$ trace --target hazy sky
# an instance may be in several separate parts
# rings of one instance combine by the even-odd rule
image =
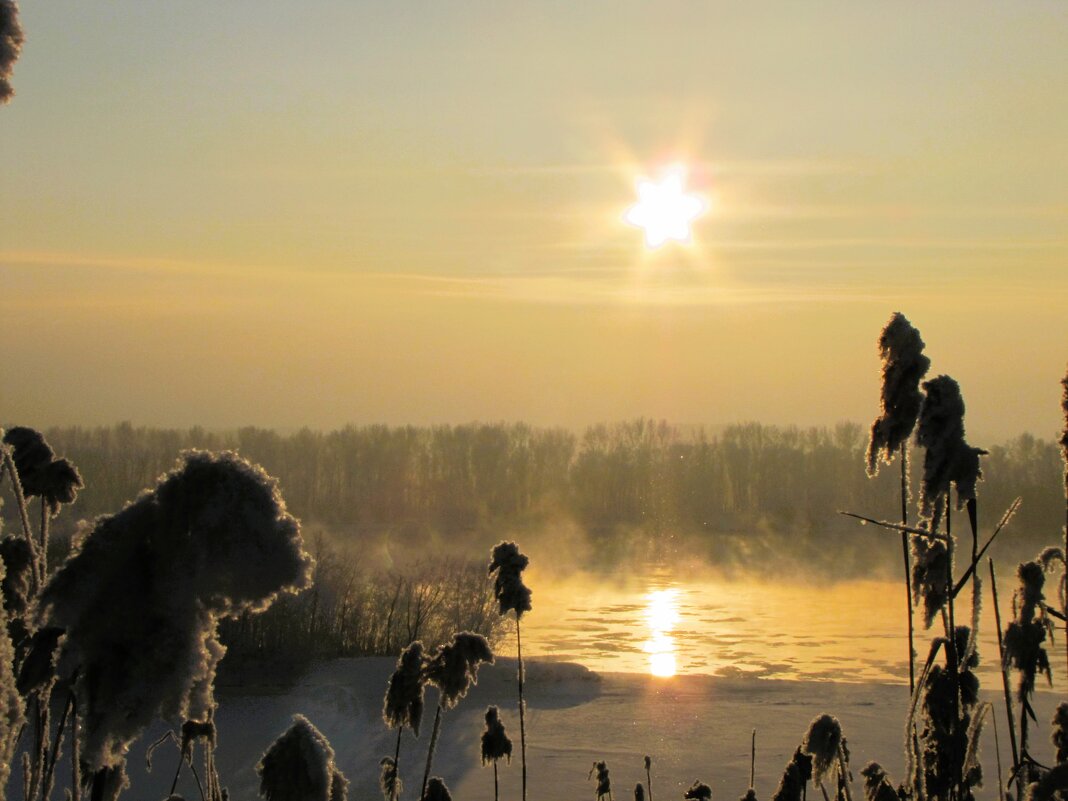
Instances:
[[[1029,430],[1050,437],[1059,426],[1059,386],[1068,352],[1068,3],[898,3],[452,2],[418,3],[360,0],[184,2],[23,0],[24,52],[14,71],[15,99],[0,111],[0,420],[26,424],[132,422],[155,425],[334,427],[350,422],[415,423],[510,419],[570,425],[647,415],[684,423],[869,421],[876,413],[879,329],[894,310],[904,311],[923,333],[934,368],[962,382],[972,441]],[[674,160],[690,164],[690,184],[712,201],[690,244],[645,250],[641,233],[621,222],[639,178]]]

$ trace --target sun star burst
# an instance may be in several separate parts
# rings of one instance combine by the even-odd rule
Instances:
[[[646,245],[651,248],[657,248],[669,241],[689,242],[691,235],[691,223],[705,211],[705,202],[699,195],[685,192],[685,170],[680,167],[675,167],[665,173],[659,182],[643,178],[637,181],[638,202],[627,210],[624,221],[644,230]]]

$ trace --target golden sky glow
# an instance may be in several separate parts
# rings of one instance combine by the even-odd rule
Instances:
[[[877,403],[876,334],[894,309],[905,312],[927,339],[934,369],[961,381],[975,442],[1028,430],[1050,437],[1058,426],[1057,384],[1068,355],[1068,159],[1068,48],[1062,46],[1068,7],[1060,2],[937,4],[889,10],[883,3],[783,4],[772,10],[717,3],[447,3],[429,7],[326,0],[312,4],[195,1],[174,7],[123,0],[99,4],[22,3],[27,43],[14,75],[17,96],[0,111],[0,338],[6,345],[0,400],[4,422],[134,422],[166,425],[331,427],[353,422],[423,423],[507,419],[569,425],[646,415],[687,423],[868,421]],[[639,179],[660,180],[664,164],[686,165],[685,189],[710,205],[688,223],[689,243],[652,249],[625,219]],[[650,239],[669,238],[692,208]]]

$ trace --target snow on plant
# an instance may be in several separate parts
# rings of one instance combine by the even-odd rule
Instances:
[[[106,782],[108,773],[122,767],[128,747],[155,718],[205,720],[214,709],[213,684],[216,666],[226,651],[217,639],[216,623],[222,617],[265,610],[281,593],[297,592],[310,584],[312,559],[304,550],[298,522],[287,512],[275,480],[234,453],[185,452],[177,467],[117,514],[99,518],[41,592],[38,624],[60,628],[67,633],[59,652],[59,677],[71,680],[82,720],[81,759],[96,781]]]
[[[307,718],[299,714],[294,716],[292,725],[271,744],[255,768],[260,778],[260,795],[267,801],[347,801],[348,782],[335,763],[335,753],[328,740]]]
[[[499,613],[503,616],[513,610],[516,618],[517,650],[517,684],[519,700],[521,773],[521,799],[527,801],[527,774],[525,728],[524,671],[521,642],[521,616],[532,609],[530,589],[523,583],[522,573],[529,564],[529,558],[520,552],[517,543],[502,541],[493,548],[488,573],[495,574],[494,585],[494,594],[499,606]]]
[[[395,756],[381,759],[380,787],[386,799],[397,799],[402,789],[399,773],[400,738],[406,725],[418,738],[424,707],[424,695],[426,680],[426,659],[421,641],[414,641],[402,651],[388,685],[384,701],[383,717],[388,726],[398,728]]]

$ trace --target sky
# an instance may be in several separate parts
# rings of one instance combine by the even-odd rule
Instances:
[[[25,47],[13,75],[16,96],[0,112],[0,415],[8,425],[107,424],[300,427],[511,420],[570,427],[647,415],[683,424],[868,422],[877,414],[880,329],[893,311],[903,311],[924,335],[933,370],[959,379],[968,407],[969,439],[979,445],[1027,431],[1049,438],[1060,428],[1059,385],[1068,355],[1068,3],[887,3],[479,2],[412,3],[359,0],[187,2],[22,0]],[[669,164],[685,164],[687,187],[706,201],[689,241],[651,249],[624,219],[640,178],[654,178]]]

